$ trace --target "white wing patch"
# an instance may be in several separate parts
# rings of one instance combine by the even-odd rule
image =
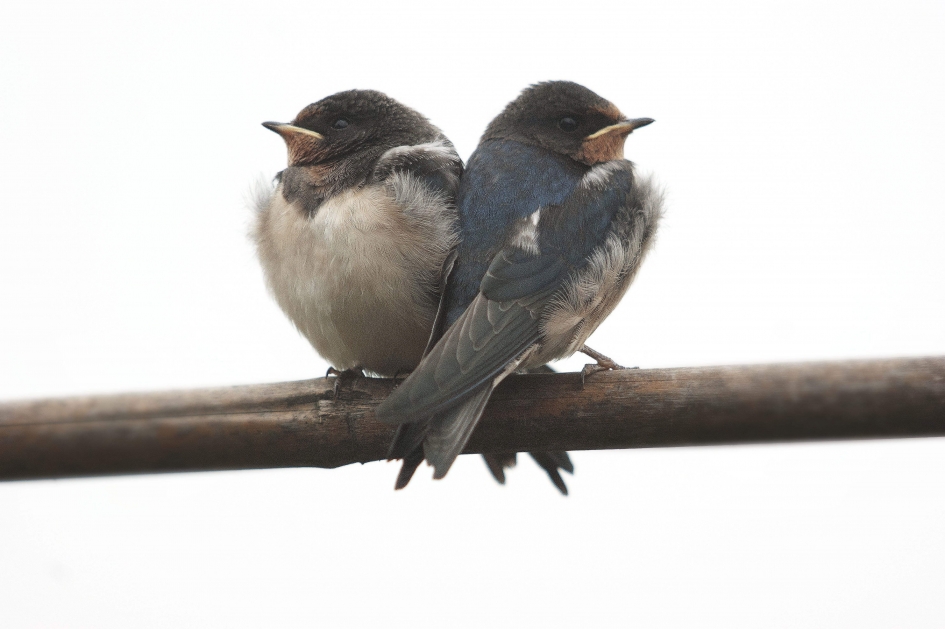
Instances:
[[[511,244],[530,254],[536,255],[540,254],[538,242],[538,227],[541,211],[539,207],[537,210],[518,223],[516,235],[512,238]]]

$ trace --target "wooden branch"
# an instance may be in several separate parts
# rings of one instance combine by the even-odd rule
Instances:
[[[465,452],[604,449],[834,439],[935,436],[945,435],[945,357],[824,363],[615,371],[593,374],[582,384],[580,374],[512,376],[498,389]],[[156,472],[309,466],[330,467],[384,459],[394,429],[375,421],[372,409],[392,391],[392,380],[360,379],[343,387],[337,400],[333,395],[334,378],[307,381],[176,392],[57,399],[0,404],[0,480]]]

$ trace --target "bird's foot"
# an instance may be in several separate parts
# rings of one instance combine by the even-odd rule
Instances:
[[[357,379],[366,377],[362,369],[357,367],[340,371],[330,366],[326,373],[326,377],[333,375],[336,376],[333,388],[333,399],[337,400],[342,386]]]
[[[581,370],[582,382],[582,386],[586,377],[595,373],[606,370],[620,370],[625,369],[610,358],[585,345],[583,345],[578,351],[594,359],[597,364],[588,364]]]

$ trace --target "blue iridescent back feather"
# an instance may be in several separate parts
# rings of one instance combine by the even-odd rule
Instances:
[[[538,208],[561,203],[580,182],[588,168],[562,155],[511,140],[489,140],[481,144],[470,158],[457,196],[460,230],[464,237],[458,248],[457,264],[448,284],[446,328],[455,322],[476,296],[482,279],[493,258],[508,241],[518,223]]]

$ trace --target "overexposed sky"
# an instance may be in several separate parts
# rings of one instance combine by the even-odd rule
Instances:
[[[627,156],[666,184],[670,203],[657,245],[623,303],[590,341],[627,366],[657,367],[945,354],[945,36],[942,2],[503,3],[165,3],[142,8],[120,3],[5,3],[0,17],[0,399],[281,381],[321,376],[326,367],[268,297],[247,236],[249,189],[285,166],[285,145],[259,122],[290,119],[305,105],[344,88],[377,88],[428,115],[468,158],[487,122],[526,85],[543,79],[574,79],[610,99],[629,116],[657,119],[627,140]],[[423,467],[406,491],[393,493],[396,464],[377,463],[334,470],[274,470],[0,484],[0,627],[620,626],[673,627],[945,627],[941,588],[945,576],[945,439],[901,441],[577,453],[567,499],[525,458],[500,488],[477,457],[463,457],[441,483]]]

